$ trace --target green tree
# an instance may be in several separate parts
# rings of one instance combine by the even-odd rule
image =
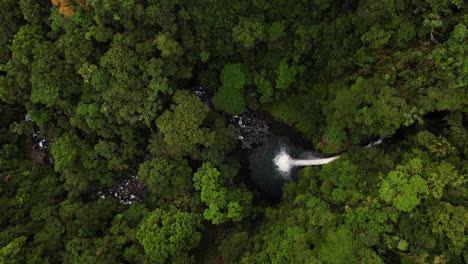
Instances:
[[[335,230],[331,230],[327,232],[323,244],[318,247],[318,256],[322,261],[330,263],[336,263],[336,264],[353,262],[354,263],[383,263],[382,259],[374,252],[371,249],[363,247],[359,242],[355,241],[349,229],[344,226],[340,226]]]
[[[295,79],[295,75],[297,74],[297,69],[293,66],[289,67],[287,59],[283,59],[279,64],[276,73],[277,73],[276,86],[277,89],[282,89],[282,90],[286,89],[293,83]]]
[[[179,198],[191,189],[192,185],[191,183],[192,171],[186,160],[178,160],[163,158],[154,158],[141,164],[138,174],[139,178],[146,183],[157,196],[165,201],[171,202]]]
[[[0,262],[3,263],[9,263],[13,264],[20,263],[25,260],[22,260],[20,254],[22,250],[22,247],[25,245],[26,237],[22,236],[14,239],[9,244],[5,246],[0,249]]]
[[[324,181],[321,187],[321,190],[325,195],[328,199],[335,203],[345,202],[350,205],[356,204],[358,200],[362,198],[361,194],[353,186],[359,186],[359,182],[362,177],[359,173],[356,167],[349,161],[344,156],[343,160],[339,160],[336,164],[332,164],[325,166],[320,173],[320,178]]]
[[[241,18],[240,22],[237,26],[233,27],[232,32],[233,39],[237,42],[241,43],[246,48],[251,48],[255,45],[258,40],[263,40],[265,37],[265,33],[264,24],[260,21],[256,21],[255,19],[251,19]]]
[[[207,119],[210,127],[215,134],[214,141],[216,143],[204,149],[201,156],[203,161],[208,161],[215,165],[220,165],[228,163],[226,159],[229,159],[229,153],[233,151],[236,146],[235,144],[236,134],[235,130],[233,126],[228,126],[226,120],[220,115],[214,112],[211,112]]]
[[[59,172],[65,181],[64,186],[73,196],[93,189],[95,190],[104,185],[111,183],[113,175],[108,168],[108,162],[102,159],[100,159],[90,146],[76,135],[64,135],[64,136],[57,138],[51,146],[51,153],[54,160],[54,168],[56,172]]]
[[[398,209],[405,212],[411,212],[416,206],[420,204],[422,198],[423,198],[427,195],[429,190],[426,181],[421,177],[422,163],[420,159],[413,159],[404,165],[399,165],[396,169],[391,171],[387,176],[383,178],[379,192],[381,199]]]
[[[447,189],[454,189],[460,192],[463,192],[463,190],[459,188],[468,181],[464,175],[460,175],[453,164],[444,161],[439,164],[433,164],[436,166],[428,166],[424,169],[424,173],[427,178],[428,187],[432,196],[437,199],[441,199]]]
[[[171,37],[169,33],[165,32],[167,33],[161,33],[156,36],[155,42],[163,57],[167,57],[174,54],[175,55],[180,55],[183,51],[179,44]]]
[[[431,222],[432,231],[436,234],[441,237],[441,243],[444,245],[448,245],[448,248],[453,254],[458,255],[466,248],[468,241],[466,234],[468,227],[468,210],[463,206],[455,206],[446,202],[442,202],[430,209],[429,215]]]
[[[230,234],[227,238],[223,240],[219,246],[219,251],[220,251],[224,261],[227,263],[239,263],[239,259],[244,252],[247,251],[248,244],[244,242],[249,239],[249,234],[246,232],[241,232],[237,233]]]
[[[224,182],[220,172],[208,162],[205,162],[197,171],[193,176],[193,182],[195,189],[200,191],[201,201],[207,206],[203,214],[205,218],[215,224],[223,223],[230,220],[239,221],[248,215],[252,200],[252,195],[250,192],[240,189],[230,190],[224,186]]]
[[[193,263],[194,259],[190,252],[199,244],[201,237],[200,231],[201,229],[201,219],[199,215],[195,213],[186,213],[173,208],[168,211],[157,209],[150,213],[141,224],[137,233],[137,238],[143,246],[146,252],[155,263],[164,263],[168,262],[175,263]]]
[[[209,107],[187,91],[179,91],[174,94],[173,99],[174,104],[160,116],[157,118],[156,123],[162,134],[165,143],[166,143],[173,153],[178,153],[180,154],[175,156],[186,155],[191,155],[195,157],[199,155],[199,150],[200,146],[209,147],[214,143],[214,133],[207,128],[202,126],[205,119],[209,111]]]
[[[250,77],[245,72],[246,70],[242,64],[237,63],[237,64],[225,64],[221,73],[221,78],[222,85],[217,92],[213,98],[213,102],[216,108],[223,111],[234,115],[239,114],[245,110],[245,100],[244,89],[245,85],[249,82],[248,78]]]
[[[9,59],[10,55],[10,51],[7,46],[9,45],[14,34],[18,31],[21,24],[23,23],[21,11],[19,10],[18,1],[5,0],[0,2],[0,45],[1,49],[0,54],[0,64],[6,63]]]

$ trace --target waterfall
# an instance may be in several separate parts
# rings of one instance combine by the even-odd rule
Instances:
[[[249,157],[250,165],[251,178],[256,185],[262,190],[265,195],[273,201],[279,201],[282,193],[282,186],[286,183],[297,179],[301,166],[315,166],[327,164],[339,158],[341,156],[336,156],[328,158],[322,158],[319,153],[309,151],[305,151],[301,148],[292,143],[285,137],[272,136],[264,141],[262,144],[254,149]],[[379,146],[389,136],[383,136],[378,139],[369,143],[366,147],[370,148]]]
[[[390,136],[384,135],[385,136],[381,136],[377,141],[373,141],[369,143],[366,147],[367,148],[369,148],[374,147],[383,143],[383,142],[386,138],[390,138]]]
[[[314,166],[326,164],[336,160],[339,156],[328,158],[321,158],[299,159],[293,159],[287,152],[283,147],[278,154],[277,154],[273,160],[277,170],[280,172],[283,177],[289,177],[290,172],[293,167],[298,166]]]

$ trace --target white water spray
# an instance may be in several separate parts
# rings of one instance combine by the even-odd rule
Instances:
[[[283,147],[276,157],[272,160],[276,166],[278,171],[284,176],[288,177],[292,168],[296,166],[315,166],[320,165],[327,164],[339,158],[339,156],[329,158],[295,159],[291,158]]]

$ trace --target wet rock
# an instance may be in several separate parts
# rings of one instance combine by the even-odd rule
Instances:
[[[249,112],[245,112],[239,115],[230,117],[229,120],[230,124],[236,128],[237,138],[240,142],[242,149],[251,149],[259,145],[267,138],[271,135],[270,129],[267,123],[261,116],[256,113]]]
[[[130,178],[122,180],[122,181],[114,185],[103,191],[100,191],[94,195],[95,198],[104,199],[109,196],[113,196],[117,198],[120,204],[124,204],[126,205],[134,203],[136,201],[140,202],[144,200],[145,197],[149,190],[138,178],[136,175],[132,175]]]

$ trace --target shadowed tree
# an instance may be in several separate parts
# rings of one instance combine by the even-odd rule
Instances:
[[[165,143],[171,148],[171,152],[177,154],[174,156],[187,155],[191,155],[195,157],[199,155],[199,149],[201,146],[208,147],[214,143],[214,133],[207,128],[203,127],[203,123],[209,111],[209,107],[187,91],[182,91],[180,90],[175,92],[173,99],[174,104],[161,115],[157,118],[156,123],[162,134]]]
[[[137,233],[137,238],[143,246],[146,252],[155,263],[194,263],[194,258],[190,255],[190,251],[194,249],[198,244],[201,238],[200,229],[201,231],[201,218],[199,214],[179,211],[173,208],[168,211],[157,209],[149,213],[145,220],[143,220]]]

